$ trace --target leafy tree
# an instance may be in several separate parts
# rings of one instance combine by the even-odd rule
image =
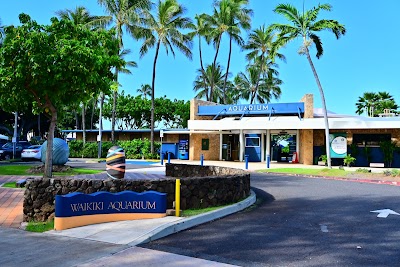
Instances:
[[[380,92],[376,93],[372,92],[365,92],[358,100],[356,104],[356,114],[360,115],[367,111],[367,116],[376,117],[380,114],[385,112],[383,111],[386,109],[393,111],[397,111],[399,107],[396,103],[392,95],[387,92]]]
[[[151,124],[151,100],[144,99],[139,95],[137,96],[125,95],[123,90],[118,97],[116,113],[118,118],[117,123],[118,128],[122,130],[125,129],[137,129],[150,128]],[[182,100],[174,100],[172,101],[164,96],[160,98],[155,99],[155,125],[161,124],[166,127],[173,128],[183,128],[187,127],[187,121],[189,118],[190,105],[189,101],[185,102]],[[112,107],[110,103],[105,106],[105,117],[110,119]]]
[[[119,65],[120,61],[117,55],[118,43],[110,32],[103,30],[93,32],[79,25],[74,25],[71,21],[52,18],[50,25],[40,25],[34,21],[26,14],[21,14],[19,18],[22,25],[17,27],[7,27],[6,36],[3,47],[0,51],[0,103],[3,109],[10,111],[24,111],[32,102],[37,112],[42,111],[51,117],[48,135],[48,142],[44,177],[52,177],[52,152],[54,132],[57,123],[58,111],[67,106],[87,100],[90,96],[108,88],[113,77],[110,68]]]
[[[148,10],[151,5],[151,1],[147,0],[98,0],[98,3],[104,7],[106,11],[109,15],[106,21],[106,25],[113,25],[113,27],[116,31],[116,37],[119,43],[119,52],[123,47],[123,30],[132,35],[132,33],[136,30],[135,25],[140,19],[140,15],[143,10]],[[115,80],[117,83],[117,87],[113,94],[113,110],[111,123],[112,129],[111,136],[112,142],[115,142],[115,130],[116,108],[116,104],[118,89],[118,70],[116,67],[115,72]]]
[[[187,35],[182,33],[182,30],[189,29],[192,22],[189,17],[184,17],[186,9],[175,0],[159,0],[155,12],[155,16],[148,11],[145,11],[143,17],[135,34],[136,37],[144,40],[140,50],[140,56],[143,57],[152,48],[156,46],[155,56],[154,58],[152,80],[152,90],[151,99],[152,103],[151,114],[151,153],[154,153],[154,116],[155,112],[154,95],[155,89],[156,67],[159,51],[161,44],[166,48],[167,55],[170,51],[174,57],[175,55],[174,47],[178,48],[185,56],[191,59],[192,58],[192,54],[191,50],[192,44],[191,38]]]
[[[321,40],[317,33],[326,30],[331,31],[337,39],[342,35],[344,35],[346,31],[345,27],[336,20],[325,20],[327,19],[317,20],[321,10],[330,11],[332,7],[328,4],[321,4],[311,9],[301,13],[293,6],[289,4],[279,4],[274,10],[274,12],[285,17],[291,24],[271,24],[272,29],[277,30],[280,32],[279,40],[284,44],[298,38],[302,38],[302,46],[300,50],[300,54],[305,54],[310,65],[318,86],[320,92],[323,109],[325,125],[325,139],[328,164],[328,167],[331,168],[331,159],[329,145],[330,147],[329,136],[329,127],[325,99],[323,89],[313,63],[309,51],[309,47],[314,44],[317,50],[316,57],[319,59],[323,54],[323,49]]]
[[[142,84],[140,88],[138,89],[137,90],[137,94],[138,92],[140,96],[141,95],[142,98],[147,99],[147,96],[150,96],[151,98],[151,85],[147,84]]]

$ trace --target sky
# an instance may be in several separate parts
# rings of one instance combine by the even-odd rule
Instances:
[[[400,0],[387,0],[383,1],[369,0],[359,1],[327,0],[320,3],[330,3],[333,8],[331,12],[321,11],[319,18],[336,20],[345,25],[347,32],[338,41],[331,32],[320,33],[325,53],[319,60],[315,56],[315,48],[310,51],[324,91],[328,110],[342,114],[355,115],[355,103],[364,92],[375,92],[386,91],[393,95],[398,104],[400,103],[400,60],[399,43],[400,39],[398,13]],[[197,75],[196,71],[200,66],[197,39],[193,46],[193,59],[189,60],[176,50],[176,57],[166,54],[164,49],[161,49],[157,65],[155,92],[156,97],[166,96],[171,99],[189,100],[194,98],[193,83]],[[321,107],[321,99],[315,79],[305,56],[297,54],[301,44],[300,40],[296,40],[280,50],[286,57],[286,63],[278,61],[280,78],[285,83],[281,86],[282,94],[278,100],[272,99],[270,103],[279,103],[298,102],[304,94],[314,94],[314,107]],[[77,6],[85,6],[92,15],[105,15],[104,9],[98,5],[96,0],[71,0],[65,1],[43,0],[16,0],[3,2],[0,14],[2,25],[19,25],[18,14],[23,12],[28,14],[35,20],[42,24],[48,24],[57,10],[73,9]],[[123,44],[133,52],[125,59],[137,62],[138,68],[132,69],[132,75],[120,75],[120,90],[124,90],[126,94],[137,95],[137,89],[143,84],[151,84],[152,72],[155,49],[150,50],[143,58],[138,57],[141,41],[135,41],[125,33]],[[250,7],[254,12],[252,19],[252,30],[264,25],[286,22],[281,16],[274,14],[273,9],[280,3],[289,3],[301,10],[311,8],[321,2],[313,0],[250,0]],[[187,8],[187,16],[193,19],[196,14],[207,13],[211,14],[213,0],[179,0],[181,4]],[[234,45],[230,70],[233,76],[245,69],[246,64],[245,56],[246,52]],[[228,38],[224,35],[218,60],[222,66],[227,67],[228,45]],[[211,64],[215,51],[211,45],[203,50],[204,64]],[[248,33],[243,33],[243,37],[246,41]]]

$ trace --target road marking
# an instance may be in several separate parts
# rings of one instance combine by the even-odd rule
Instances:
[[[320,224],[321,230],[321,231],[325,233],[329,232],[328,229],[329,228],[325,225]]]
[[[390,209],[383,209],[381,210],[369,211],[373,213],[378,213],[377,217],[380,218],[387,218],[390,214],[395,215],[400,215],[400,214]]]

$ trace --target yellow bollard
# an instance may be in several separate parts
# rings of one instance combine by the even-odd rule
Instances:
[[[180,217],[180,179],[176,179],[176,183],[175,198],[175,215],[178,217]]]

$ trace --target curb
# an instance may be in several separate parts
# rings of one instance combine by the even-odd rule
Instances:
[[[250,190],[250,196],[244,200],[240,202],[234,204],[220,209],[197,215],[192,217],[187,218],[183,218],[180,220],[175,222],[171,222],[158,227],[139,237],[134,241],[127,244],[129,246],[135,246],[153,241],[164,237],[193,227],[202,224],[230,215],[239,211],[243,210],[252,205],[256,202],[256,195],[253,190]]]

